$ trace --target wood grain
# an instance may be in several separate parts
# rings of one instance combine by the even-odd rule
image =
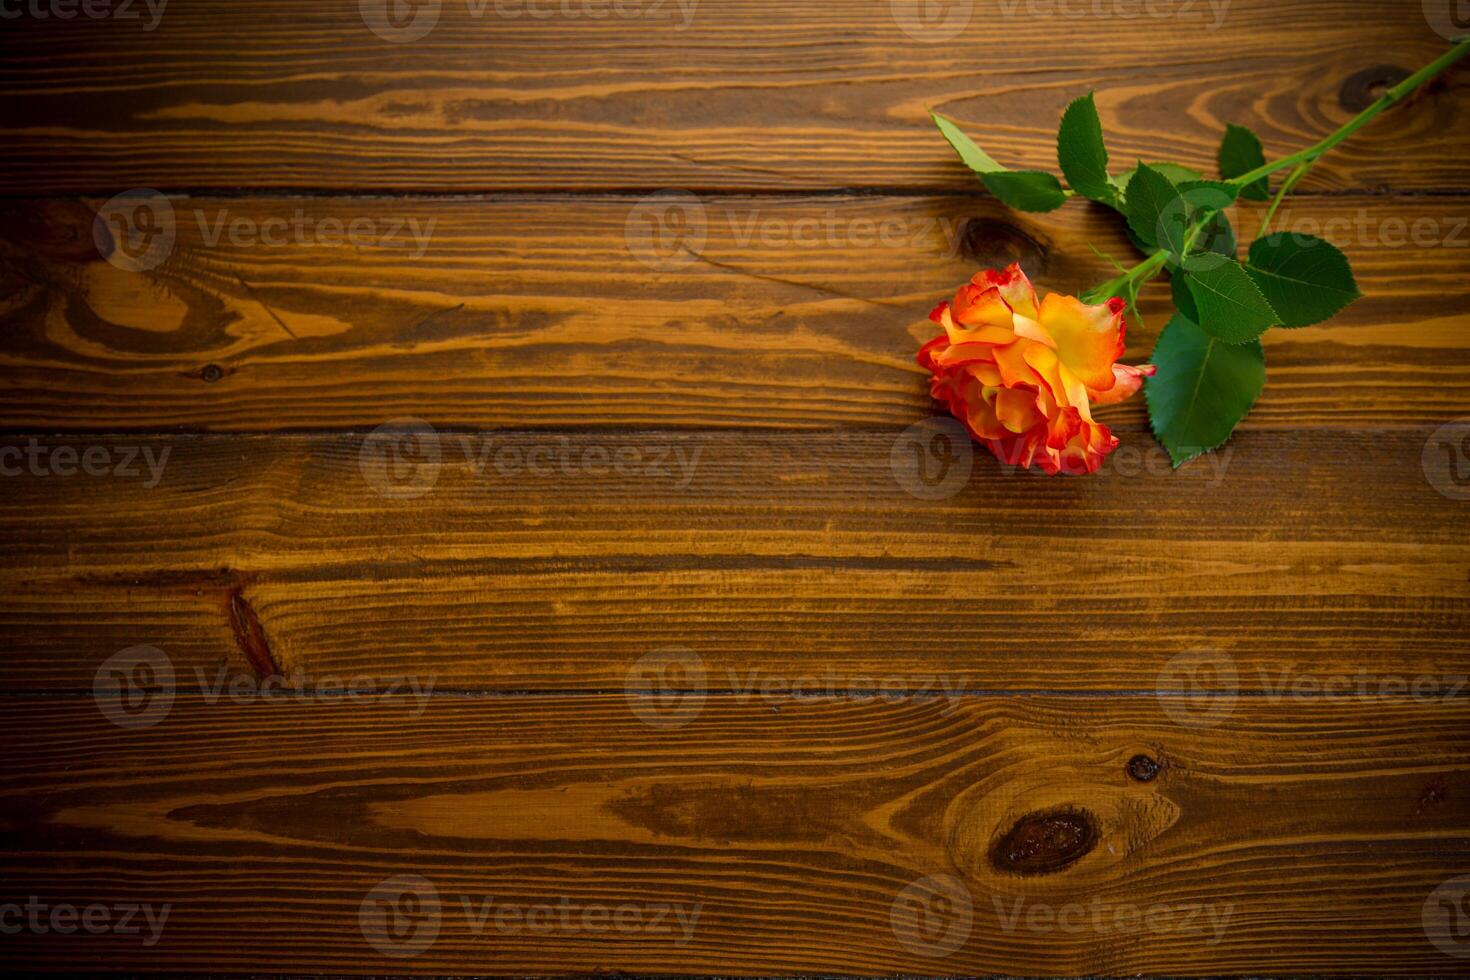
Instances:
[[[1077,202],[1052,215],[1014,215],[985,197],[727,197],[696,199],[663,239],[648,204],[620,197],[446,199],[175,198],[176,247],[157,269],[133,273],[101,259],[93,240],[93,207],[81,201],[10,202],[0,228],[0,425],[22,431],[160,429],[263,431],[371,428],[388,418],[412,414],[444,427],[606,426],[824,428],[851,424],[905,426],[931,412],[925,379],[912,359],[918,346],[937,332],[926,314],[978,268],[1020,259],[1043,288],[1075,293],[1113,274],[1089,244],[1125,259],[1132,254],[1113,213]],[[1288,203],[1278,227],[1329,237],[1347,251],[1365,297],[1327,325],[1267,334],[1269,382],[1245,426],[1267,428],[1420,426],[1470,414],[1470,321],[1463,302],[1470,277],[1470,197],[1319,198]],[[1167,284],[1160,280],[1145,297],[1146,324],[1130,331],[1127,360],[1145,360],[1170,310]],[[1144,423],[1138,398],[1109,416],[1129,424]],[[1240,211],[1237,224],[1255,226],[1255,211]]]
[[[1233,676],[1191,675],[1193,685],[1267,692],[1297,677],[1430,677],[1446,689],[1465,682],[1470,604],[1470,539],[1461,502],[1440,494],[1421,469],[1427,431],[1240,433],[1227,453],[1174,472],[1146,432],[1130,431],[1101,474],[1083,479],[1008,472],[982,454],[945,499],[913,497],[943,471],[939,455],[927,456],[921,487],[912,450],[894,431],[829,433],[436,433],[435,452],[408,446],[402,481],[387,481],[376,444],[354,436],[37,438],[41,472],[101,449],[114,464],[106,476],[9,474],[0,524],[9,557],[0,571],[0,626],[8,640],[5,691],[89,690],[101,662],[122,648],[152,643],[173,658],[180,686],[194,690],[281,673],[303,688],[329,677],[414,678],[439,690],[622,690],[640,657],[675,646],[700,659],[708,689],[1154,690],[1188,651],[1219,650],[1231,660]],[[155,480],[140,453],[130,474],[117,474],[126,450],[146,449],[161,467]],[[29,439],[0,442],[12,474]]]
[[[5,900],[171,906],[157,943],[144,947],[146,935],[7,935],[7,961],[13,969],[104,963],[111,969],[388,973],[694,972],[716,974],[1194,974],[1283,973],[1458,974],[1466,967],[1428,941],[1421,912],[1435,886],[1470,863],[1470,717],[1466,699],[1264,704],[1241,700],[1223,732],[1178,726],[1166,700],[1020,697],[859,704],[848,700],[787,700],[779,707],[711,697],[677,730],[646,726],[622,695],[260,704],[178,699],[154,728],[116,729],[88,699],[12,700],[0,720],[8,741],[26,746],[0,760]],[[426,877],[441,899],[438,937],[417,958],[389,959],[367,943],[358,918],[366,895],[383,880],[408,873]],[[906,886],[926,875],[951,875],[970,897],[973,922],[947,955],[920,955],[901,945],[890,912]],[[1040,841],[1025,875],[993,843],[1046,813],[1089,827],[1091,839],[1056,855],[1065,866],[1039,873],[1033,863],[1055,851]],[[682,906],[693,930],[675,924],[623,931],[579,925],[583,908]],[[548,905],[574,911],[533,928],[479,914]],[[1162,767],[1146,782],[1128,774],[1140,754]],[[1032,911],[1077,908],[1064,930]]]
[[[1007,165],[1053,169],[1055,121],[1068,101],[1095,88],[1115,167],[1168,158],[1210,171],[1225,122],[1251,125],[1276,157],[1329,134],[1389,83],[1445,49],[1416,0],[1354,5],[1340,0],[981,0],[956,38],[905,34],[906,1],[442,0],[433,32],[401,44],[372,34],[354,0],[172,0],[157,25],[141,0],[133,18],[6,16],[0,66],[7,159],[0,177],[0,581],[0,734],[0,943],[8,969],[291,974],[1470,975],[1470,951],[1425,927],[1438,885],[1470,870],[1470,505],[1434,466],[1465,434],[1436,428],[1470,413],[1470,70],[1455,71],[1326,157],[1277,220],[1344,248],[1366,297],[1326,325],[1268,335],[1269,386],[1225,454],[1169,471],[1136,402],[1100,412],[1125,441],[1096,478],[1043,478],[977,457],[948,490],[913,474],[932,433],[904,434],[934,413],[913,353],[935,330],[924,315],[979,267],[1020,260],[1043,287],[1074,293],[1112,273],[1089,244],[1129,261],[1116,217],[1078,201],[1051,215],[1014,215],[986,196],[932,129],[927,108],[950,114]],[[169,191],[176,241],[157,267],[131,272],[105,198],[147,186]],[[13,932],[20,904],[169,908],[160,934]],[[410,874],[432,883],[442,904],[437,936],[416,955],[374,933],[383,887]],[[1148,292],[1125,360],[1145,359],[1170,308],[1164,283]],[[423,421],[422,439],[384,441],[375,426],[408,416]],[[912,886],[945,875],[947,908]],[[903,917],[928,913],[941,934],[917,935]],[[538,926],[494,914],[547,909]]]
[[[134,187],[410,191],[897,188],[958,190],[975,186],[927,120],[932,107],[957,118],[1007,166],[1055,168],[1056,121],[1067,102],[1095,88],[1114,160],[1168,159],[1213,171],[1215,151],[1227,121],[1254,127],[1272,155],[1284,155],[1328,135],[1367,103],[1376,84],[1430,62],[1447,43],[1428,26],[1419,0],[1367,4],[1330,0],[1105,0],[978,1],[963,33],[942,42],[906,35],[895,12],[918,7],[912,0],[845,0],[791,7],[760,0],[619,0],[616,13],[605,0],[443,0],[434,31],[416,42],[391,43],[369,32],[355,2],[196,0],[171,4],[152,31],[141,1],[135,19],[7,19],[8,52],[0,67],[0,97],[6,102],[7,153],[0,194],[111,193]],[[1470,75],[1462,71],[1328,156],[1302,186],[1306,189],[1470,189],[1463,162],[1470,147]],[[932,8],[947,16],[960,4]]]

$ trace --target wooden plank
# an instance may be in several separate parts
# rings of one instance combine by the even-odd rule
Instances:
[[[652,205],[617,196],[536,199],[178,198],[172,203],[177,243],[155,269],[133,272],[101,259],[92,242],[93,209],[81,201],[11,202],[1,225],[0,424],[15,430],[262,430],[371,428],[388,418],[410,414],[442,426],[509,427],[598,425],[808,428],[855,424],[905,426],[930,413],[927,385],[913,358],[918,346],[938,332],[926,314],[979,267],[1020,259],[1044,288],[1074,293],[1113,274],[1090,243],[1124,259],[1131,255],[1114,214],[1079,203],[1051,215],[1015,215],[984,198],[724,197],[676,201],[665,240]],[[1318,198],[1288,204],[1279,227],[1328,236],[1347,251],[1366,296],[1328,325],[1268,334],[1269,384],[1246,425],[1288,428],[1418,426],[1470,414],[1470,318],[1464,301],[1470,274],[1470,197]],[[1146,325],[1130,331],[1128,359],[1145,359],[1170,309],[1167,284],[1158,282],[1145,297]],[[1142,425],[1143,402],[1136,400],[1109,417]],[[1236,215],[1242,228],[1258,222],[1255,209]]]
[[[913,0],[784,5],[755,0],[557,0],[443,0],[431,34],[397,44],[371,33],[355,2],[197,0],[169,5],[155,27],[143,1],[131,5],[135,18],[8,19],[0,91],[7,108],[6,160],[0,193],[113,193],[131,187],[439,190],[970,188],[974,182],[935,133],[925,111],[932,106],[961,120],[1002,161],[1014,167],[1055,167],[1054,131],[1068,101],[1095,88],[1115,160],[1169,159],[1211,170],[1225,122],[1255,127],[1272,155],[1284,155],[1328,135],[1378,94],[1374,86],[1430,62],[1447,43],[1428,26],[1419,0],[1366,4],[1342,0],[1108,0],[1011,0],[927,8],[935,18],[972,14],[958,37],[924,29]],[[1463,72],[1330,155],[1307,179],[1306,189],[1468,189],[1464,160],[1470,149],[1470,74]]]
[[[1464,427],[1452,439],[1424,431],[1240,433],[1224,454],[1175,472],[1145,432],[1130,431],[1102,474],[1081,479],[1008,472],[982,454],[965,474],[967,443],[956,443],[952,482],[941,482],[942,454],[927,455],[921,483],[912,442],[889,430],[815,433],[438,433],[403,448],[401,480],[387,477],[387,446],[352,435],[66,438],[9,439],[0,446],[7,498],[0,519],[8,557],[0,571],[0,628],[8,639],[4,691],[89,690],[104,659],[137,643],[158,646],[172,659],[180,689],[202,690],[279,673],[304,688],[330,677],[411,678],[439,690],[622,690],[643,657],[670,647],[689,650],[710,689],[1132,690],[1188,686],[1268,692],[1297,677],[1427,677],[1445,691],[1466,683],[1470,546],[1462,487],[1421,461],[1459,444]],[[1226,657],[1226,674],[1195,671],[1193,650]],[[96,475],[69,474],[92,450]]]
[[[1240,701],[1228,732],[1181,727],[1155,698],[989,697],[879,704],[821,699],[769,706],[711,697],[677,730],[646,726],[624,696],[391,699],[349,703],[239,704],[179,698],[153,728],[116,729],[87,698],[11,700],[0,720],[9,742],[26,746],[0,760],[6,902],[149,907],[162,924],[156,940],[143,913],[135,935],[7,934],[10,967],[383,973],[672,972],[759,974],[1464,974],[1465,949],[1441,953],[1425,930],[1424,910],[1435,889],[1470,863],[1470,727],[1466,699],[1299,700],[1284,706]],[[947,876],[954,900],[928,937],[916,930],[906,888],[929,875]],[[387,935],[382,902],[400,875],[421,875],[437,894]],[[584,910],[628,908],[622,930]],[[1015,827],[1052,831],[1019,846]]]

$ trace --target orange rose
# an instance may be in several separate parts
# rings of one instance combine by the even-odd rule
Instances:
[[[931,373],[931,391],[1000,461],[1025,467],[1037,464],[1048,473],[1094,473],[1119,441],[1108,428],[1092,419],[1090,407],[1122,401],[1140,389],[1143,377],[1154,374],[1153,365],[1134,367],[1114,363],[1124,350],[1124,302],[1115,298],[1093,307],[1073,297],[1050,293],[1039,305],[1034,289],[1019,265],[1013,264],[1002,271],[984,270],[959,289],[952,303],[940,303],[929,317],[946,331],[920,349],[917,362]]]

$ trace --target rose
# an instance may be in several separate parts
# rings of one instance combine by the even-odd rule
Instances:
[[[1106,426],[1092,420],[1091,407],[1123,401],[1140,389],[1143,377],[1154,374],[1153,365],[1134,367],[1114,363],[1124,350],[1124,302],[1116,298],[1092,307],[1071,296],[1052,293],[1038,304],[1034,289],[1019,265],[1013,264],[1002,271],[984,270],[959,289],[952,303],[940,303],[929,316],[946,331],[920,349],[917,362],[931,373],[931,393],[1002,462],[1029,468],[1035,463],[1048,473],[1094,473],[1119,442]]]
[[[1138,164],[1113,175],[1096,100],[1091,92],[1069,102],[1058,127],[1057,160],[1066,184],[1045,170],[1011,170],[984,151],[954,121],[929,110],[940,133],[991,194],[1017,211],[1051,212],[1076,196],[1110,208],[1126,221],[1130,240],[1145,257],[1129,268],[1094,249],[1120,273],[1082,294],[1087,303],[1122,296],[1134,305],[1141,287],[1167,269],[1177,314],[1161,330],[1146,374],[1158,374],[1147,401],[1151,428],[1177,467],[1223,443],[1256,401],[1265,384],[1265,349],[1258,339],[1267,329],[1305,327],[1326,321],[1360,296],[1347,256],[1327,241],[1307,235],[1269,232],[1280,203],[1328,151],[1470,54],[1470,36],[1458,36],[1452,48],[1393,86],[1330,134],[1310,146],[1268,163],[1260,137],[1244,126],[1229,124],[1218,148],[1219,181],[1175,163]],[[1111,380],[1103,371],[1107,335],[1123,335],[1118,300],[1094,308],[1071,297],[1049,297],[1038,311],[1026,279],[1013,267],[1000,274],[984,273],[934,314],[950,335],[924,349],[919,361],[934,374],[934,391],[997,456],[1054,471],[1094,471],[1117,441],[1090,419],[1090,404],[1121,400],[1139,386],[1141,371],[1125,368]],[[1226,209],[1244,198],[1268,203],[1255,238],[1241,260]],[[1271,175],[1290,169],[1273,194]]]

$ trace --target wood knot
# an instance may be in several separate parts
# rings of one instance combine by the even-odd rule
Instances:
[[[72,263],[83,263],[99,259],[99,254],[93,236],[93,213],[79,202],[64,199],[13,203],[0,210],[0,239],[23,250],[26,254],[49,260]]]
[[[1037,278],[1045,272],[1047,249],[1043,244],[1018,227],[1004,220],[976,216],[966,221],[960,237],[960,250],[962,255],[983,267],[1000,269],[1012,263],[1019,263],[1031,278]]]
[[[200,379],[206,383],[212,384],[222,379],[226,373],[219,365],[211,363],[206,365],[200,370],[199,375]]]
[[[1149,782],[1157,776],[1162,767],[1161,763],[1145,754],[1139,754],[1132,757],[1127,763],[1126,770],[1130,778],[1140,782]]]
[[[262,624],[252,604],[244,594],[243,587],[237,586],[229,590],[227,608],[229,622],[238,647],[260,679],[264,680],[281,676],[282,672],[271,649]]]
[[[993,843],[988,854],[991,864],[999,870],[1025,876],[1054,873],[1070,866],[1094,849],[1100,837],[1096,819],[1089,811],[1067,807],[1029,814],[1019,819],[1012,828]]]
[[[1431,780],[1422,791],[1414,811],[1415,816],[1422,816],[1426,811],[1442,805],[1448,794],[1445,780],[1442,775]]]
[[[1358,71],[1344,81],[1339,92],[1339,100],[1341,107],[1350,112],[1359,112],[1376,102],[1386,90],[1409,77],[1410,72],[1393,65],[1379,65]]]

